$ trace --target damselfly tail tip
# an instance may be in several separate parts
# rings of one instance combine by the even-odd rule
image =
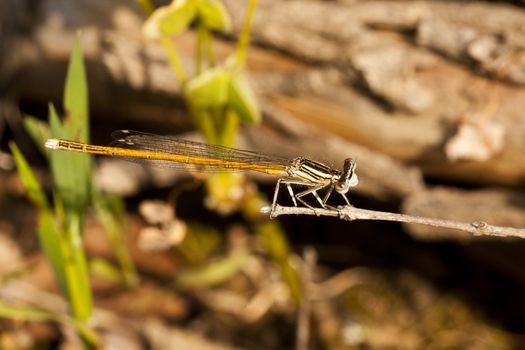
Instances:
[[[260,212],[264,214],[268,214],[271,213],[272,209],[270,206],[262,206],[264,207],[260,208]]]
[[[57,149],[59,146],[59,140],[57,139],[48,139],[45,143],[45,147],[51,149]]]

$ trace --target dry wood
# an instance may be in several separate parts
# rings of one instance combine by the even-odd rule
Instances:
[[[389,2],[375,1],[346,3],[287,1],[266,1],[259,10],[254,28],[255,40],[306,62],[316,62],[316,68],[288,74],[287,78],[273,80],[272,98],[276,106],[315,126],[401,159],[418,162],[428,174],[465,180],[471,182],[516,184],[523,183],[525,171],[525,130],[521,111],[525,106],[525,89],[506,85],[486,78],[491,77],[523,85],[523,59],[525,10],[504,4],[449,2]],[[457,125],[466,115],[495,120],[505,128],[504,148],[501,153],[484,162],[449,163],[444,156],[443,146],[456,131]],[[243,1],[228,0],[233,13],[243,13]],[[490,115],[483,115],[488,101],[494,100],[494,94],[499,101]],[[316,79],[307,79],[320,69],[328,74],[315,74]],[[446,47],[451,43],[458,45],[452,50]],[[437,22],[450,24],[436,28]],[[317,40],[321,41],[321,45],[311,45]],[[295,92],[289,89],[299,85]]]
[[[525,109],[525,89],[523,85],[523,59],[525,10],[502,3],[373,1],[361,2],[282,1],[268,0],[261,3],[257,11],[254,32],[255,43],[263,43],[266,48],[253,48],[249,56],[249,68],[260,96],[266,96],[261,105],[271,102],[278,115],[283,111],[317,128],[402,160],[416,162],[426,174],[480,183],[521,184],[525,177],[525,124],[521,111]],[[91,1],[77,2],[74,10],[64,1],[42,0],[40,7],[30,8],[29,2],[15,1],[19,9],[27,6],[28,13],[40,21],[28,22],[4,10],[3,16],[11,25],[2,34],[4,71],[2,77],[11,94],[43,102],[60,99],[63,73],[76,28],[83,28],[83,48],[88,60],[92,110],[98,114],[143,123],[147,115],[148,128],[167,124],[189,127],[190,122],[182,108],[178,85],[167,65],[164,53],[158,45],[141,39],[140,27],[143,18],[134,1],[124,0],[116,2]],[[467,115],[477,115],[494,94],[498,94],[498,106],[488,118],[499,122],[505,130],[504,146],[500,154],[487,161],[451,163],[444,157],[443,146],[455,133],[459,122]],[[190,68],[194,36],[189,32],[176,40],[183,60]],[[227,0],[235,24],[242,19],[245,1]],[[216,47],[221,58],[233,50],[230,42],[218,40]],[[511,86],[493,81],[490,77],[518,85]],[[32,26],[30,32],[19,30],[24,25]]]
[[[362,182],[358,192],[378,198],[401,198],[424,187],[418,170],[402,166],[395,158],[418,164],[426,175],[478,183],[522,184],[525,178],[525,124],[522,112],[525,108],[525,89],[519,85],[522,60],[524,10],[502,3],[380,1],[352,2],[286,1],[267,0],[259,5],[253,30],[255,42],[263,44],[264,48],[255,46],[250,50],[248,66],[265,112],[265,125],[245,132],[247,148],[291,156],[297,151],[337,167],[346,156],[356,157]],[[126,0],[108,3],[101,1],[80,1],[72,9],[66,1],[42,0],[39,7],[31,7],[27,1],[6,1],[39,21],[29,21],[23,16],[10,16],[8,11],[2,11],[3,21],[9,24],[2,33],[2,45],[8,45],[0,54],[4,66],[1,77],[10,94],[35,101],[61,100],[63,75],[76,28],[83,28],[82,45],[88,61],[92,110],[96,115],[110,115],[114,123],[127,124],[133,121],[147,124],[144,128],[188,127],[191,123],[181,104],[178,84],[168,66],[162,49],[156,44],[142,40],[140,29],[143,18],[135,2]],[[483,162],[449,162],[444,155],[444,146],[456,131],[458,124],[466,118],[483,118],[497,122],[504,127],[504,145],[500,153]],[[183,60],[189,68],[192,64],[194,34],[190,31],[176,40]],[[226,0],[237,28],[244,12],[245,1]],[[231,41],[219,39],[215,46],[221,59],[232,51]],[[512,81],[516,86],[506,85],[486,78],[492,76],[504,82]],[[486,108],[488,100],[496,102],[496,107]],[[463,33],[470,34],[460,41],[456,40]]]

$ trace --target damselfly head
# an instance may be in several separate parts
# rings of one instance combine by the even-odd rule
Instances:
[[[358,177],[355,171],[356,165],[356,160],[349,158],[345,160],[343,170],[340,177],[335,186],[336,192],[343,194],[347,193],[351,187],[354,187],[358,185],[359,181]]]

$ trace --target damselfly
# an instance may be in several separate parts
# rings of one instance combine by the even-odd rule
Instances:
[[[276,205],[279,192],[282,185],[286,186],[294,205],[298,206],[298,202],[307,207],[314,208],[303,197],[312,194],[322,208],[326,208],[329,199],[334,190],[341,195],[346,203],[350,204],[346,195],[350,188],[358,185],[358,178],[355,172],[356,160],[349,158],[345,160],[342,171],[335,169],[316,161],[301,157],[290,159],[262,154],[257,152],[242,150],[181,139],[168,136],[163,136],[127,130],[122,130],[111,133],[114,140],[109,146],[101,146],[60,139],[49,139],[45,144],[46,148],[93,154],[122,157],[131,160],[144,160],[164,166],[193,171],[204,172],[255,171],[281,177],[277,181],[272,204],[272,212]],[[294,193],[293,185],[301,188],[300,192]],[[321,199],[320,191],[325,191]]]

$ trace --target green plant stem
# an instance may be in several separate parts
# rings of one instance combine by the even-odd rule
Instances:
[[[206,38],[206,29],[202,23],[198,23],[197,26],[197,39],[195,57],[195,71],[197,76],[201,74],[203,69],[203,60]]]
[[[92,297],[91,295],[87,264],[84,250],[83,250],[81,234],[82,230],[82,216],[79,212],[73,211],[69,216],[69,225],[65,235],[66,239],[62,240],[66,264],[65,268],[65,275],[68,287],[68,295],[72,312],[75,318],[82,321],[88,320],[92,314]]]
[[[161,42],[166,51],[168,58],[170,64],[179,81],[183,86],[186,84],[187,80],[186,74],[183,67],[176,50],[170,38],[166,36],[161,38]]]
[[[193,119],[200,131],[204,136],[207,142],[213,144],[217,143],[218,139],[216,129],[213,124],[211,116],[209,112],[202,109],[196,108],[191,106],[191,102],[187,101],[187,105],[189,106],[190,112],[193,118]]]
[[[239,123],[239,119],[237,115],[234,111],[228,108],[223,112],[224,117],[222,122],[220,126],[221,126],[220,135],[220,144],[226,146],[230,147],[234,146],[235,136],[237,133]]]
[[[3,317],[19,320],[39,322],[46,322],[50,321],[59,323],[74,328],[81,336],[85,342],[84,347],[86,349],[99,349],[100,340],[96,332],[91,329],[84,323],[64,315],[59,315],[48,312],[21,306],[12,306],[0,300],[0,316]]]
[[[104,204],[102,199],[99,198],[95,200],[95,205],[98,216],[105,229],[120,266],[125,282],[128,287],[135,287],[139,282],[139,277],[132,260],[126,248],[121,234],[123,225],[119,224],[108,208]]]
[[[281,273],[283,279],[289,288],[290,294],[295,303],[300,303],[302,292],[301,279],[299,273],[291,262],[291,258],[292,252],[285,232],[278,221],[268,221],[266,214],[261,213],[261,208],[269,205],[267,200],[264,195],[255,192],[247,196],[243,210],[243,214],[246,219],[251,222],[256,233],[267,253],[278,267]]]
[[[204,33],[205,34],[204,39],[205,48],[206,50],[208,63],[209,67],[215,67],[216,65],[216,59],[215,52],[213,47],[213,43],[212,36],[210,31],[206,29]]]
[[[257,0],[250,0],[248,6],[246,17],[241,32],[238,42],[236,50],[235,66],[234,69],[237,70],[241,70],[244,66],[246,54],[249,46],[251,33],[251,28],[255,11]]]
[[[124,205],[119,197],[113,197],[105,195],[95,191],[93,198],[93,202],[97,215],[107,234],[119,264],[125,282],[128,287],[135,287],[139,282],[139,276],[131,257],[124,243],[123,234],[126,230],[127,223],[124,213]]]
[[[291,262],[291,253],[286,236],[278,223],[274,221],[269,221],[257,224],[256,229],[257,234],[267,252],[279,268],[283,279],[288,287],[292,298],[297,304],[300,301],[302,292],[301,287],[300,278],[298,273]]]
[[[123,273],[125,282],[128,287],[134,287],[138,285],[139,281],[139,276],[136,270],[131,258],[122,241],[122,236],[116,232],[108,233],[112,245],[116,255],[118,261]]]
[[[207,28],[201,23],[197,23],[197,31],[196,70],[197,76],[202,72],[204,63],[204,59],[206,59],[208,67],[215,67],[216,63],[215,53],[213,47],[212,36],[211,31]]]

